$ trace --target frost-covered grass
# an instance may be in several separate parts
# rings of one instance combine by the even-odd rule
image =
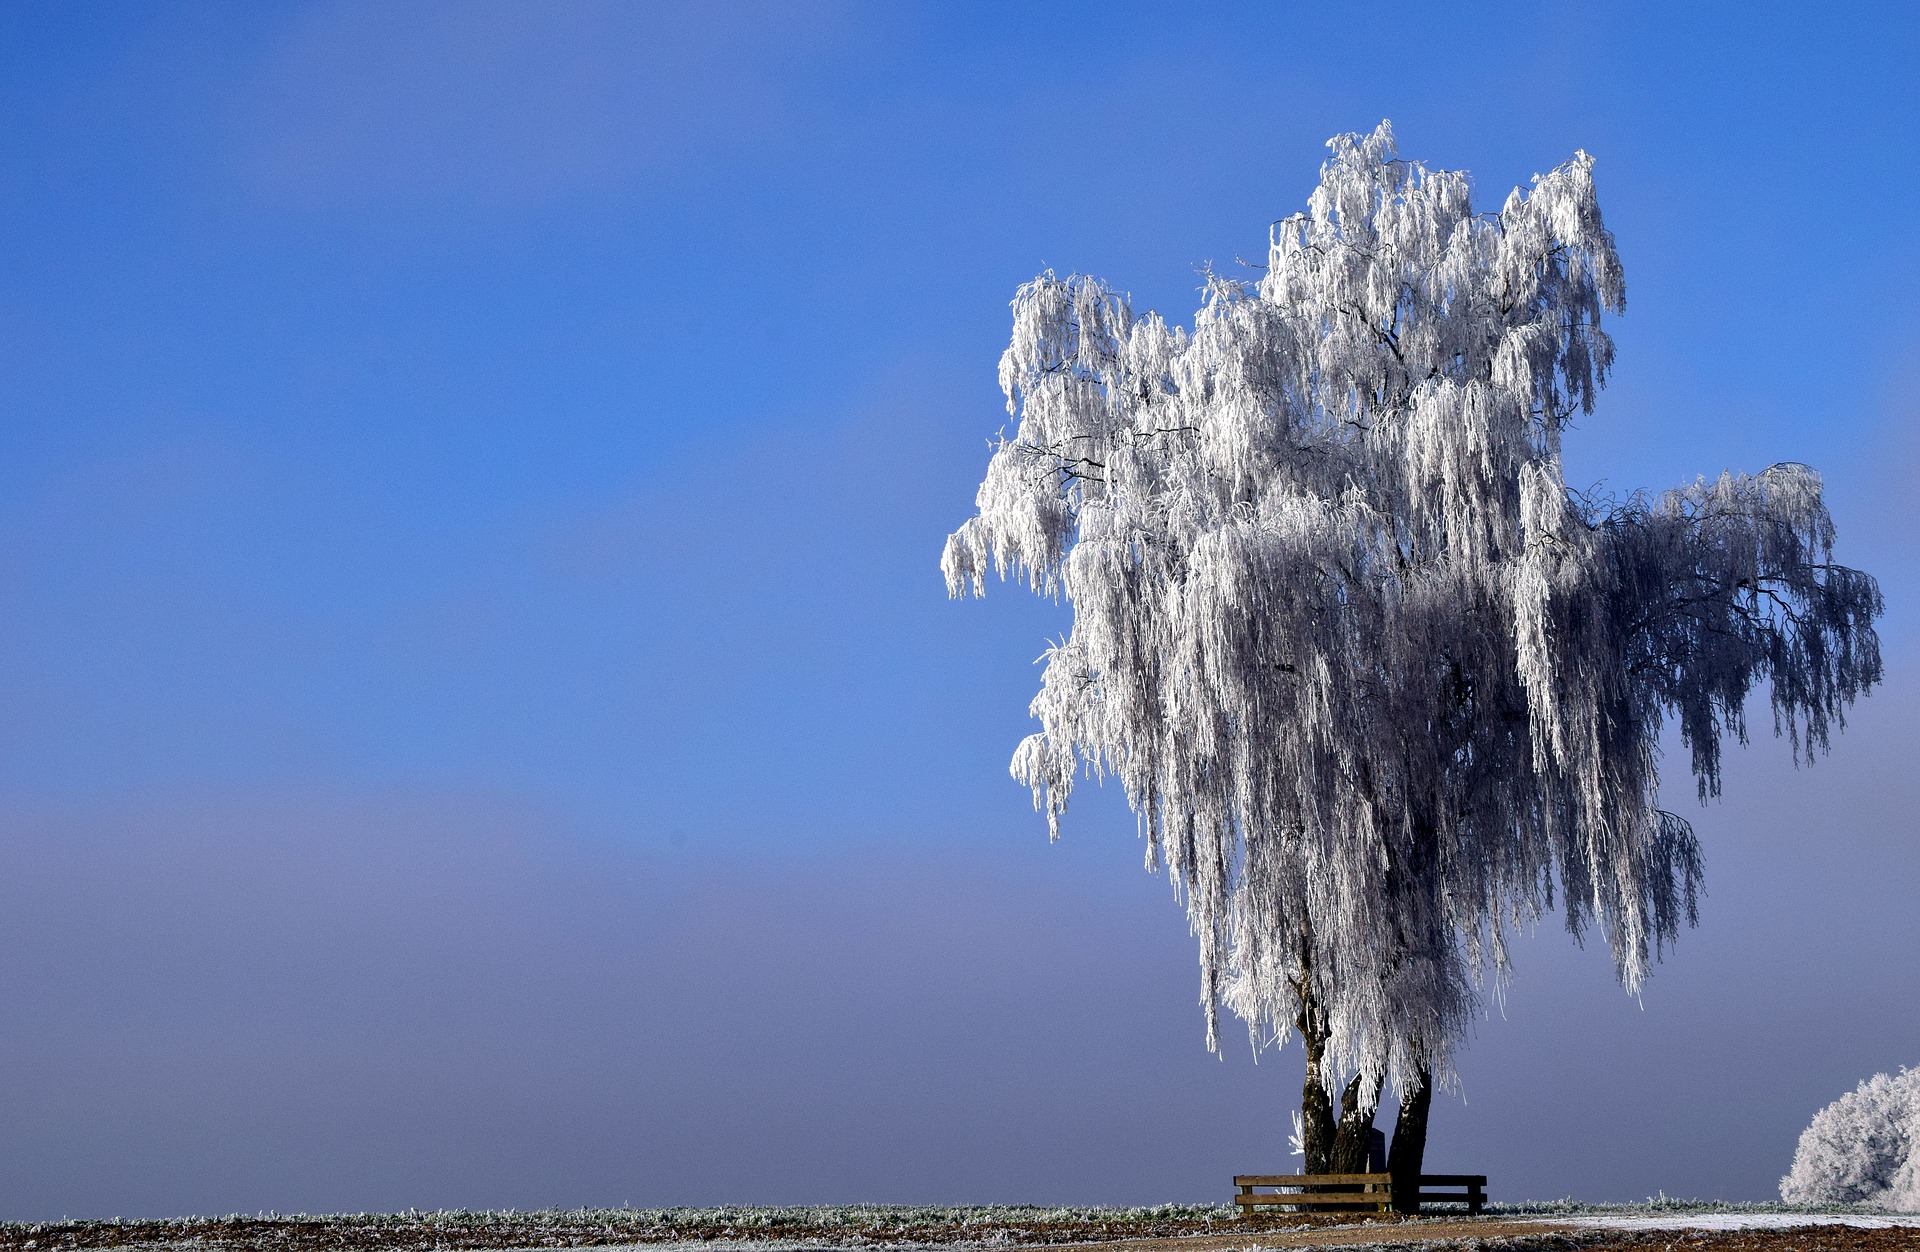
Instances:
[[[1263,1214],[1250,1226],[1231,1205],[1170,1204],[1136,1207],[1009,1205],[898,1206],[869,1204],[841,1206],[406,1212],[390,1214],[272,1214],[0,1224],[0,1252],[83,1252],[90,1249],[175,1249],[196,1252],[488,1252],[492,1250],[651,1245],[659,1249],[698,1247],[750,1249],[754,1252],[803,1252],[808,1249],[890,1249],[977,1252],[1058,1244],[1353,1224],[1378,1219],[1357,1214]],[[1864,1205],[1802,1205],[1678,1199],[1661,1195],[1636,1203],[1595,1203],[1567,1199],[1488,1205],[1488,1217],[1614,1221],[1637,1226],[1637,1218],[1724,1218],[1737,1227],[1740,1218],[1797,1215],[1819,1218],[1885,1216],[1886,1210]],[[1442,1209],[1434,1217],[1459,1220],[1459,1209]]]
[[[428,1225],[455,1228],[503,1223],[534,1228],[592,1226],[656,1226],[688,1229],[714,1227],[771,1229],[795,1225],[856,1228],[965,1224],[1194,1220],[1207,1221],[1235,1218],[1237,1211],[1232,1204],[1166,1204],[1150,1206],[928,1205],[859,1204],[836,1206],[749,1206],[519,1210],[416,1210],[387,1214],[284,1214],[275,1212],[157,1219],[108,1219],[86,1224],[171,1226],[181,1224],[322,1222],[371,1228]],[[10,1232],[69,1223],[4,1223],[0,1227]]]
[[[752,1242],[767,1248],[901,1246],[990,1247],[1203,1233],[1240,1221],[1232,1205],[1165,1205],[1139,1207],[1011,1206],[904,1206],[880,1205],[506,1211],[449,1211],[335,1215],[269,1214],[146,1220],[120,1219],[0,1225],[0,1252],[49,1252],[60,1249],[186,1245],[202,1248],[255,1248],[302,1252],[350,1248],[381,1252],[596,1246],[600,1245]],[[1262,1220],[1268,1224],[1307,1224],[1318,1219],[1283,1217]]]

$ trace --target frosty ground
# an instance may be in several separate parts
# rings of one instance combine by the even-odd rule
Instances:
[[[1639,1205],[1532,1204],[1496,1205],[1481,1219],[1439,1215],[1418,1218],[1280,1215],[1244,1220],[1229,1206],[1167,1205],[1148,1208],[948,1207],[862,1206],[794,1208],[749,1207],[508,1212],[450,1212],[314,1216],[277,1214],[157,1220],[70,1221],[0,1224],[0,1252],[80,1252],[107,1248],[165,1252],[503,1252],[516,1249],[640,1247],[650,1252],[802,1252],[856,1249],[957,1252],[1024,1247],[1103,1247],[1130,1252],[1219,1252],[1247,1248],[1496,1248],[1508,1252],[1606,1248],[1683,1249],[1712,1252],[1920,1249],[1920,1217],[1867,1209],[1685,1203],[1660,1199]]]

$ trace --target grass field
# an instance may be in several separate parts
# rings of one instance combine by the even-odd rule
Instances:
[[[172,1249],[197,1252],[460,1252],[629,1245],[731,1247],[749,1245],[757,1252],[796,1252],[800,1249],[985,1249],[1140,1241],[1154,1251],[1262,1246],[1467,1244],[1504,1247],[1698,1247],[1730,1252],[1738,1248],[1920,1248],[1920,1226],[1873,1229],[1834,1221],[1874,1222],[1871,1210],[1811,1210],[1776,1204],[1728,1204],[1655,1198],[1639,1204],[1583,1204],[1569,1200],[1491,1206],[1486,1218],[1359,1219],[1354,1216],[1267,1214],[1248,1222],[1228,1205],[1170,1205],[1130,1208],[1014,1206],[933,1206],[741,1207],[499,1212],[415,1212],[394,1214],[241,1216],[0,1224],[0,1252],[85,1252],[92,1249]]]

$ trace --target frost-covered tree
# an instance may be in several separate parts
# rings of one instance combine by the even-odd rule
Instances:
[[[1903,1069],[1897,1077],[1877,1074],[1817,1113],[1800,1137],[1789,1174],[1780,1181],[1782,1200],[1804,1204],[1863,1203],[1897,1210],[1920,1212],[1920,1070]]]
[[[950,592],[981,594],[990,571],[1072,604],[1072,631],[1048,652],[1031,735],[1012,760],[1054,833],[1080,770],[1117,777],[1142,824],[1149,868],[1165,865],[1197,934],[1210,1048],[1221,1003],[1247,1023],[1257,1047],[1300,1034],[1306,1053],[1302,1138],[1309,1172],[1358,1167],[1384,1081],[1402,1093],[1393,1168],[1418,1173],[1428,1105],[1489,971],[1505,971],[1507,934],[1561,903],[1572,932],[1598,927],[1630,989],[1693,913],[1701,862],[1688,824],[1657,806],[1656,751],[1664,718],[1676,718],[1703,798],[1718,791],[1722,738],[1745,739],[1745,698],[1766,682],[1777,729],[1809,758],[1879,674],[1874,581],[1832,562],[1833,531],[1814,471],[1789,465],[1611,502],[1571,492],[1560,473],[1560,438],[1575,414],[1591,412],[1614,356],[1601,316],[1624,307],[1623,276],[1584,152],[1485,215],[1473,209],[1466,175],[1399,160],[1388,125],[1336,139],[1306,212],[1274,224],[1265,275],[1254,285],[1210,275],[1191,331],[1171,326],[1091,278],[1044,275],[1019,289],[1000,379],[1016,429],[994,449],[972,518],[948,539],[942,562]],[[1330,1092],[1346,1083],[1338,1121]]]

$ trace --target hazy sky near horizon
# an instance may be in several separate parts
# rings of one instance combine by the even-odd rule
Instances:
[[[1704,916],[1636,1001],[1619,991],[1599,940],[1579,950],[1551,923],[1526,942],[1435,1114],[1429,1168],[1489,1173],[1496,1198],[1769,1197],[1810,1114],[1872,1072],[1920,1063],[1920,544],[1920,165],[1920,16],[1893,6],[1338,6],[667,5],[457,3],[12,3],[0,9],[0,1140],[0,1218],[630,1204],[1223,1200],[1234,1171],[1282,1168],[1299,1052],[1206,1054],[1192,938],[1113,789],[1078,793],[1057,846],[1006,769],[1061,610],[1011,586],[950,603],[936,568],[1005,418],[994,377],[1014,287],[1044,267],[1096,274],[1184,323],[1204,266],[1261,258],[1268,222],[1302,208],[1331,135],[1392,119],[1405,156],[1473,172],[1481,206],[1586,148],[1628,275],[1614,383],[1568,441],[1569,480],[1625,491],[1795,459],[1825,473],[1843,559],[1882,579],[1887,678],[1819,765],[1796,771],[1758,708],[1753,746],[1729,758],[1725,801],[1700,809],[1677,753],[1667,803],[1695,820],[1708,856]]]

